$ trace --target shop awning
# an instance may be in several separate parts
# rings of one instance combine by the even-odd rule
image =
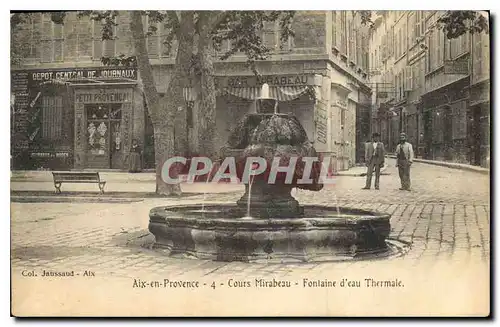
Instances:
[[[290,101],[298,98],[304,94],[309,90],[311,86],[305,85],[300,86],[270,86],[269,89],[271,98],[275,98],[281,101]],[[255,100],[259,98],[261,89],[257,87],[238,87],[236,88],[226,88],[219,90],[219,94],[229,94],[241,98],[249,100]],[[183,94],[186,101],[196,101],[196,93],[193,88],[184,88]]]

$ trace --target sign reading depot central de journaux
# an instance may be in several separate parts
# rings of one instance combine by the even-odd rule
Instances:
[[[30,72],[29,79],[34,82],[43,82],[51,80],[67,80],[90,79],[94,79],[98,80],[103,79],[130,79],[137,80],[137,68],[119,68],[99,67],[97,68],[78,68],[62,69],[40,70]]]

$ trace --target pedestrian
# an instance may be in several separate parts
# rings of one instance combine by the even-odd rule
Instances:
[[[379,190],[380,173],[385,161],[385,149],[384,145],[380,140],[380,134],[376,133],[373,133],[372,138],[372,142],[367,142],[365,145],[365,163],[367,167],[366,184],[363,189],[370,189],[373,171],[375,170],[375,189]]]
[[[142,171],[142,151],[138,143],[137,139],[133,139],[129,157],[129,172],[132,173],[136,173]]]
[[[400,190],[410,191],[411,184],[410,179],[410,167],[412,164],[414,158],[414,154],[412,146],[408,141],[407,143],[407,138],[405,133],[400,133],[400,143],[397,145],[396,150],[397,160],[396,167],[398,167],[400,180],[401,180],[401,186]]]

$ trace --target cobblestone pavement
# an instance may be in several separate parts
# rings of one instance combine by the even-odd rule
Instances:
[[[146,199],[140,202],[111,204],[101,203],[11,203],[11,259],[13,276],[20,276],[22,271],[37,270],[92,270],[105,277],[133,278],[139,275],[152,276],[207,278],[214,276],[218,278],[250,276],[256,278],[268,276],[279,277],[294,277],[307,272],[308,276],[318,276],[329,271],[348,271],[378,266],[390,262],[391,266],[399,263],[407,267],[418,266],[420,262],[440,263],[449,260],[459,260],[465,264],[468,260],[479,260],[489,265],[490,237],[489,177],[476,173],[416,163],[412,167],[412,192],[401,191],[394,162],[390,160],[390,166],[386,171],[391,175],[381,176],[381,190],[360,190],[364,185],[365,177],[339,177],[335,185],[330,185],[320,192],[299,191],[293,194],[303,204],[316,204],[367,209],[391,213],[391,238],[410,243],[410,250],[403,256],[382,261],[378,260],[306,264],[248,264],[236,262],[230,263],[168,258],[160,253],[145,247],[152,243],[152,237],[147,231],[149,210],[155,206],[171,204],[211,202],[234,202],[242,195],[243,189],[238,192],[199,195],[180,200],[170,199]]]

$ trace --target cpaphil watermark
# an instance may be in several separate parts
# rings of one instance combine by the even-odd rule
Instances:
[[[281,157],[274,157],[270,164],[265,158],[259,157],[247,157],[245,161],[237,161],[235,157],[227,157],[222,161],[213,162],[209,157],[194,157],[188,158],[179,156],[167,159],[162,166],[161,175],[162,180],[168,184],[177,184],[182,182],[193,183],[201,176],[206,176],[209,183],[218,183],[222,181],[229,181],[231,183],[242,183],[247,184],[258,178],[266,180],[270,184],[280,183],[297,185],[304,184],[335,184],[332,172],[329,166],[328,162],[317,157],[292,157],[284,159]],[[284,160],[286,165],[281,164]]]

